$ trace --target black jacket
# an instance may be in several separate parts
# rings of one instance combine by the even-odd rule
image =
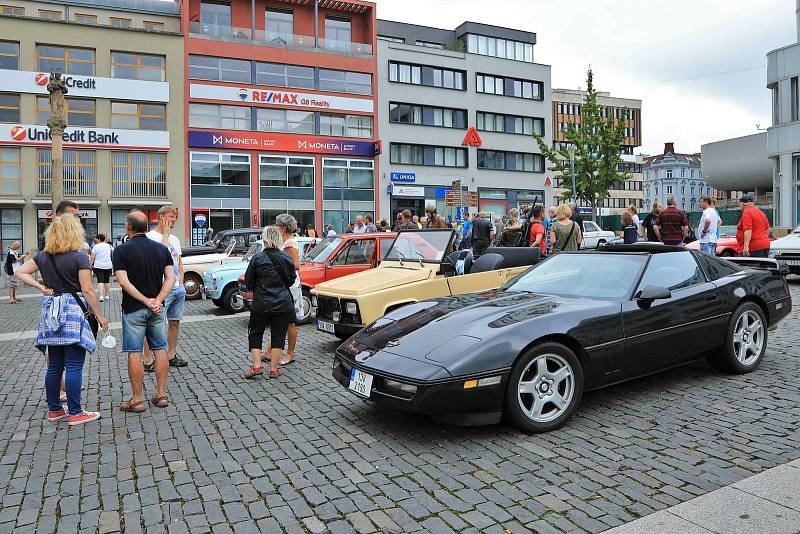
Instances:
[[[253,291],[253,299],[251,310],[257,313],[279,314],[294,312],[294,306],[292,298],[288,288],[295,282],[296,276],[292,259],[282,251],[271,249],[270,253],[280,265],[273,265],[272,261],[266,252],[262,251],[252,257],[247,268],[244,281],[246,288]],[[280,273],[281,266],[286,276],[287,286]]]

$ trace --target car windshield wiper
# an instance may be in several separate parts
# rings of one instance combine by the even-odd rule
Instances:
[[[407,257],[401,253],[399,249],[397,249],[393,252],[396,252],[398,256],[398,260],[400,263],[402,267],[403,265],[402,259],[404,259]]]
[[[423,265],[423,261],[424,257],[416,248],[415,250],[414,248],[413,253],[417,255],[419,259],[420,265],[421,266]]]

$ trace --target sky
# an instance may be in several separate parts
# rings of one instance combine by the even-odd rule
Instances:
[[[591,64],[596,90],[609,91],[611,95],[642,100],[642,154],[660,154],[666,141],[674,141],[676,150],[683,153],[700,152],[701,144],[756,133],[770,124],[770,94],[766,87],[766,52],[797,42],[794,0],[396,0],[377,0],[379,18],[452,29],[467,20],[535,32],[534,61],[552,66],[552,86],[559,88],[585,88],[586,70]]]

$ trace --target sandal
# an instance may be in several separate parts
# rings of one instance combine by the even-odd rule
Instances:
[[[143,367],[144,371],[149,372],[154,372],[155,368],[155,362],[154,360],[151,364],[143,363]]]
[[[140,413],[146,410],[143,400],[134,403],[131,398],[130,400],[124,401],[120,404],[120,410],[125,412]]]
[[[283,374],[281,370],[279,369],[275,370],[270,370],[269,375],[268,375],[270,379],[272,378],[276,378],[282,375]]]
[[[263,367],[253,367],[249,369],[243,375],[245,379],[251,379],[263,374],[264,370],[263,371]]]
[[[168,405],[167,397],[168,396],[165,395],[161,396],[155,396],[151,399],[151,403],[155,406],[162,408],[167,407]]]
[[[293,355],[291,358],[287,359],[282,359],[279,361],[280,365],[287,365],[291,364],[295,362],[295,358]]]

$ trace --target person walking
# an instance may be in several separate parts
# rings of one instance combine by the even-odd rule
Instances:
[[[697,235],[700,245],[700,250],[715,257],[718,240],[718,228],[721,221],[716,211],[713,207],[711,198],[707,196],[700,197],[700,205],[703,211],[702,212],[697,231]]]
[[[48,408],[48,421],[56,421],[65,418],[70,426],[92,421],[100,417],[100,413],[84,411],[81,404],[82,374],[86,353],[93,353],[96,349],[96,338],[89,321],[88,311],[92,313],[99,327],[108,333],[108,322],[100,308],[93,288],[88,259],[79,249],[85,241],[84,230],[78,218],[71,215],[56,216],[46,231],[44,249],[17,270],[16,276],[23,282],[39,290],[44,295],[35,345],[40,351],[48,353],[45,389]],[[62,377],[65,373],[67,410],[63,407],[60,393]],[[43,283],[38,282],[33,276],[37,271],[41,273]]]
[[[373,216],[369,214],[365,214],[367,215],[364,215],[364,219],[366,228],[366,232],[369,233],[377,232],[378,230],[374,222]]]
[[[252,360],[252,366],[244,374],[244,378],[251,379],[263,374],[262,359],[263,335],[266,328],[270,327],[270,345],[269,349],[270,365],[269,378],[276,378],[282,374],[278,366],[281,353],[285,345],[286,337],[292,316],[295,312],[290,290],[295,281],[295,266],[293,260],[281,250],[284,244],[282,234],[276,226],[266,226],[262,234],[263,250],[252,257],[248,264],[244,278],[245,287],[254,293],[248,327],[248,345]]]
[[[113,260],[114,274],[123,291],[122,316],[123,352],[128,352],[128,372],[131,383],[132,397],[119,405],[122,411],[139,413],[145,410],[143,395],[143,379],[144,373],[142,355],[145,339],[153,353],[156,379],[156,391],[150,402],[157,407],[166,407],[168,403],[166,391],[170,363],[167,358],[167,324],[164,304],[175,287],[176,277],[173,259],[167,247],[147,237],[148,219],[142,211],[133,210],[126,217],[126,231],[130,239],[116,249]]]
[[[746,194],[739,199],[740,208],[742,212],[740,219],[737,225],[736,237],[737,241],[737,252],[742,256],[760,257],[765,258],[769,257],[770,245],[770,240],[769,236],[770,226],[768,219],[764,213],[754,205],[752,195]]]
[[[177,354],[177,347],[180,330],[180,323],[183,317],[186,295],[184,283],[184,269],[182,261],[182,250],[179,238],[171,233],[177,221],[178,214],[177,209],[170,205],[165,205],[158,210],[158,224],[156,229],[147,232],[146,236],[151,240],[161,244],[167,248],[171,256],[176,279],[173,288],[163,303],[168,323],[167,334],[168,347],[167,352],[170,367],[186,367],[189,363]],[[146,342],[144,353],[144,369],[149,372],[155,371],[155,363],[153,354]]]
[[[571,207],[565,204],[560,204],[557,208],[556,215],[557,219],[555,223],[551,224],[550,238],[551,244],[550,254],[566,251],[577,251],[582,243],[582,225],[572,219],[575,212]]]
[[[652,211],[645,217],[642,223],[643,234],[646,240],[650,242],[661,242],[655,230],[656,221],[658,215],[662,210],[660,201],[656,200],[653,203]]]
[[[473,222],[472,239],[472,246],[473,256],[477,258],[484,254],[488,248],[493,238],[494,228],[491,222],[485,212],[479,212]]]
[[[632,244],[638,242],[639,231],[639,227],[636,223],[633,215],[631,211],[625,211],[622,215],[622,226],[620,230],[620,236],[623,240],[624,244]]]
[[[113,267],[112,260],[112,246],[108,243],[105,234],[97,234],[94,238],[95,244],[92,250],[89,260],[91,266],[97,280],[97,289],[99,303],[105,300],[110,300],[110,291],[111,285],[110,278]]]
[[[24,261],[30,254],[21,251],[22,246],[19,241],[15,241],[7,248],[4,264],[4,270],[7,277],[7,281],[9,296],[9,304],[15,304],[23,301],[17,297],[16,292],[19,286],[19,281],[15,274],[20,267],[22,267]]]
[[[688,220],[686,215],[683,211],[676,208],[676,201],[674,195],[667,198],[667,208],[661,211],[657,217],[654,229],[659,240],[665,244],[672,245],[681,245],[684,239],[688,234]]]
[[[295,352],[298,335],[298,331],[296,323],[298,310],[302,310],[302,290],[300,282],[300,256],[297,242],[292,236],[292,227],[296,227],[296,219],[289,214],[281,214],[276,217],[276,226],[280,233],[283,241],[280,250],[284,253],[292,260],[295,279],[290,289],[293,303],[293,309],[290,315],[290,320],[287,331],[288,343],[285,357],[280,359],[280,365],[289,365],[295,361]],[[267,350],[267,354],[271,353],[271,340]]]

